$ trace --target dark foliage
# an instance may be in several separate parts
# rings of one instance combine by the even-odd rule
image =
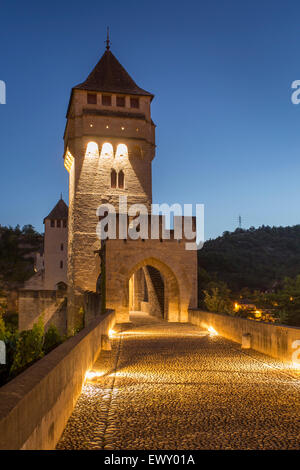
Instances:
[[[222,237],[207,241],[198,253],[200,302],[201,302],[201,292],[207,283],[215,280],[224,281],[233,292],[238,292],[244,288],[263,290],[268,290],[280,287],[285,277],[295,278],[300,272],[300,224],[292,227],[275,227],[263,226],[257,229],[251,228],[247,230],[237,229],[233,232],[224,232]]]
[[[11,289],[19,286],[34,274],[33,267],[33,253],[39,250],[42,246],[43,242],[43,238],[41,234],[37,233],[31,225],[25,225],[21,230],[19,226],[13,227],[4,227],[0,226],[0,288],[7,289]]]

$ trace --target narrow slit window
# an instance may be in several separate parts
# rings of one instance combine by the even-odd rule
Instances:
[[[60,267],[62,270],[63,266],[63,261],[60,261]]]
[[[139,108],[139,98],[130,98],[130,107],[133,108]]]
[[[111,171],[111,188],[116,188],[117,180],[117,174],[115,170],[113,168]]]
[[[97,95],[94,93],[88,93],[87,96],[87,103],[90,104],[97,104]]]
[[[57,227],[60,228],[61,226],[61,220],[57,220]]]
[[[120,189],[124,189],[124,174],[123,170],[120,170],[118,174],[118,186]]]

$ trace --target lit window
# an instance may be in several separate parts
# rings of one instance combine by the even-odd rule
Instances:
[[[97,104],[97,95],[94,93],[88,93],[87,96],[87,103],[90,104]]]
[[[119,171],[118,176],[118,186],[120,189],[124,189],[124,173],[121,169],[121,171]]]
[[[102,145],[101,153],[101,157],[113,157],[113,147],[111,143],[107,143],[107,142]]]
[[[89,142],[87,146],[86,153],[85,155],[88,156],[99,156],[99,152],[97,143],[93,142]]]
[[[117,146],[116,157],[128,157],[128,150],[126,145],[124,144],[120,144]]]
[[[117,180],[117,173],[113,168],[111,171],[111,188],[116,188]]]
[[[70,172],[74,161],[74,158],[71,153],[70,153],[68,149],[67,151],[64,158],[64,165],[68,172]]]
[[[139,98],[130,98],[130,107],[133,108],[139,108]]]
[[[112,99],[111,95],[102,95],[102,105],[107,106],[111,106],[111,100],[112,102],[111,97]]]
[[[125,107],[125,97],[121,96],[117,96],[116,99],[116,105],[119,107]]]

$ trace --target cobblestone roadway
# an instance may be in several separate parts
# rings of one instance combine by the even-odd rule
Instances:
[[[150,317],[134,315],[133,324],[120,327],[124,331],[116,335],[111,352],[102,351],[93,369],[105,374],[86,384],[57,448],[62,449],[283,449],[300,449],[300,444],[300,377],[283,369],[281,364],[255,352],[242,352],[237,344],[217,336],[211,337],[192,325],[159,322]]]

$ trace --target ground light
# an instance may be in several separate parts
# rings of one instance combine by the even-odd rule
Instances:
[[[92,380],[97,377],[100,377],[104,374],[101,372],[93,370],[88,370],[90,371],[87,371],[85,375],[85,379],[86,381],[88,380]]]
[[[214,336],[218,335],[218,333],[211,325],[210,327],[209,325],[208,330],[210,334],[210,336]]]

